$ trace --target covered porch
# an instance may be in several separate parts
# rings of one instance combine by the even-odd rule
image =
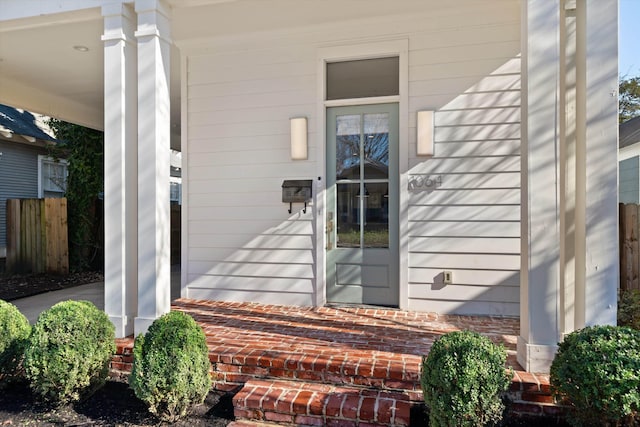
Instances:
[[[0,13],[0,47],[0,102],[105,130],[105,309],[122,337],[145,332],[153,320],[170,310],[169,147],[183,149],[185,186],[182,295],[187,298],[191,287],[201,286],[212,299],[258,299],[271,290],[270,298],[318,306],[307,313],[320,312],[326,300],[325,123],[324,68],[327,62],[390,55],[399,57],[398,93],[388,98],[399,105],[398,278],[399,308],[435,307],[453,311],[465,305],[486,314],[505,301],[521,316],[515,331],[518,362],[529,372],[547,372],[562,336],[586,325],[615,323],[618,274],[617,223],[617,2],[613,0],[514,0],[438,2],[407,1],[401,11],[395,2],[377,0],[363,11],[360,2],[270,2],[243,0],[34,1],[6,0]],[[315,178],[313,205],[305,217],[287,218],[277,191],[283,178]],[[411,173],[428,175],[434,172],[448,174],[450,184],[436,201],[413,198],[407,189]],[[309,117],[309,159],[293,161],[288,152],[289,118],[302,114]],[[445,154],[424,157],[417,151],[417,112],[435,111],[436,142]],[[435,278],[451,258],[466,275],[459,287],[441,287]],[[253,242],[283,224],[292,225],[291,235],[268,236],[272,246],[264,248]],[[270,257],[282,242],[303,251],[303,262],[279,251],[277,261]],[[232,180],[249,155],[255,162],[244,168],[249,189]],[[422,231],[411,230],[411,221],[427,212],[432,216]],[[441,249],[433,245],[432,223],[440,224]],[[463,28],[468,30],[455,46],[445,43]],[[292,91],[289,70],[298,73],[299,88]],[[492,73],[507,62],[517,67],[496,76]],[[450,123],[439,122],[438,111],[446,108]],[[263,211],[271,215],[265,226],[258,227]],[[256,265],[263,265],[262,277],[251,276]],[[454,239],[458,246],[454,255],[445,251]],[[475,34],[483,34],[484,44],[478,50]],[[514,235],[499,234],[507,225]],[[247,233],[247,246],[236,235]],[[283,103],[279,109],[271,107],[274,99]],[[262,13],[246,16],[251,7]],[[434,338],[421,338],[425,347]],[[504,257],[515,262],[505,268]]]

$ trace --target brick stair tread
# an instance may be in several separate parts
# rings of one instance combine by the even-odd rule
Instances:
[[[410,400],[406,394],[399,392],[334,385],[283,380],[249,380],[233,399],[234,411],[237,420],[265,421],[293,425],[330,426],[408,426],[410,419]]]
[[[390,390],[413,392],[412,400],[421,401],[420,389],[419,374],[421,358],[411,355],[372,354],[359,352],[347,352],[340,354],[287,353],[270,350],[255,350],[229,352],[230,349],[213,349],[210,353],[210,358],[215,370],[214,377],[220,389],[227,391],[235,391],[248,380],[260,378],[284,379],[317,382],[339,385],[352,385]]]

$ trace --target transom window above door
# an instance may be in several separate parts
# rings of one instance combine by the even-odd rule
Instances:
[[[326,100],[348,99],[399,95],[399,57],[391,57],[335,62],[329,62],[326,66]]]

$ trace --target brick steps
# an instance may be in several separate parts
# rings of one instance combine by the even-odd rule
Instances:
[[[249,303],[230,303],[212,301],[180,300],[174,302],[173,309],[187,312],[202,326],[206,334],[215,390],[246,395],[259,383],[264,388],[294,389],[306,383],[320,396],[326,386],[336,395],[363,397],[367,393],[390,396],[399,395],[413,407],[423,404],[419,380],[422,355],[428,354],[432,343],[442,334],[455,330],[473,330],[484,334],[494,341],[505,344],[509,355],[508,364],[517,368],[509,394],[512,403],[510,411],[517,415],[561,415],[564,408],[553,404],[549,388],[549,375],[521,372],[515,358],[516,337],[518,328],[518,319],[500,318],[478,318],[467,316],[445,316],[432,313],[418,313],[389,309],[271,306]],[[117,339],[117,353],[112,360],[111,375],[113,379],[126,380],[131,370],[133,338]],[[264,415],[235,427],[255,427],[269,425],[262,408],[254,407]],[[365,426],[368,422],[343,417],[331,422],[350,427],[358,424]],[[290,423],[296,422],[295,415],[289,414]],[[312,417],[307,422],[319,422]],[[304,416],[311,417],[305,408]]]
[[[371,352],[362,352],[346,351],[340,354],[335,353],[330,355],[317,354],[281,353],[268,350],[252,350],[245,352],[216,354],[215,349],[209,353],[213,368],[214,387],[218,390],[234,392],[240,389],[247,381],[266,378],[304,381],[338,385],[366,387],[407,393],[411,401],[422,402],[422,396],[419,377],[421,358],[413,355],[382,354]]]
[[[410,404],[409,397],[403,393],[363,388],[281,380],[250,380],[233,398],[235,418],[241,420],[275,422],[286,425],[331,426],[408,426],[410,419]]]
[[[516,371],[509,390],[507,396],[510,401],[508,408],[511,413],[520,416],[526,416],[533,417],[544,416],[552,418],[564,418],[568,409],[566,406],[556,403],[551,391],[549,375],[541,374],[534,374],[520,371]]]

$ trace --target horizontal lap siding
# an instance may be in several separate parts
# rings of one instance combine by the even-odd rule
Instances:
[[[26,145],[0,141],[0,248],[6,248],[6,200],[10,199],[29,198],[38,198],[38,154],[44,154],[45,150],[39,150],[34,147]]]
[[[520,249],[520,86],[519,29],[507,15],[517,19],[517,2],[504,11],[505,22],[487,30],[466,35],[477,44],[471,51],[464,48],[464,30],[456,39],[463,47],[448,45],[449,49],[427,46],[412,53],[410,64],[411,81],[410,86],[409,179],[433,180],[429,191],[409,191],[408,237],[408,292],[410,309],[468,314],[519,315]],[[434,130],[435,154],[430,159],[416,156],[415,110],[435,110]],[[453,284],[443,285],[442,276],[445,269],[452,272]],[[446,58],[445,63],[440,63],[439,58]]]
[[[462,0],[455,2],[432,1],[423,14],[398,10],[396,14],[374,18],[224,40],[213,40],[204,48],[193,47],[187,54],[188,200],[187,294],[191,297],[308,305],[313,303],[316,286],[313,208],[302,214],[298,204],[290,216],[287,205],[280,202],[283,179],[314,179],[318,169],[317,137],[322,121],[317,119],[317,48],[400,38],[409,40],[409,175],[443,175],[442,187],[431,193],[404,193],[408,199],[408,251],[399,256],[408,257],[409,307],[422,310],[517,314],[518,297],[520,170],[519,2],[503,0],[484,2]],[[424,109],[436,109],[436,156],[429,160],[415,157],[415,112]],[[289,117],[306,116],[309,120],[309,160],[292,162],[289,157]],[[454,270],[454,285],[436,291],[433,278],[445,268]],[[422,7],[423,2],[409,2],[407,7]]]
[[[316,173],[315,142],[315,51],[294,44],[280,48],[227,50],[220,48],[213,54],[195,54],[188,57],[188,176],[189,182],[187,292],[188,297],[303,305],[313,305],[315,282],[313,210],[309,207],[306,214],[301,212],[302,205],[295,205],[292,215],[287,212],[289,205],[281,202],[281,186],[284,179],[312,179]],[[289,135],[289,118],[301,115],[309,117],[309,160],[292,162],[290,158]]]

